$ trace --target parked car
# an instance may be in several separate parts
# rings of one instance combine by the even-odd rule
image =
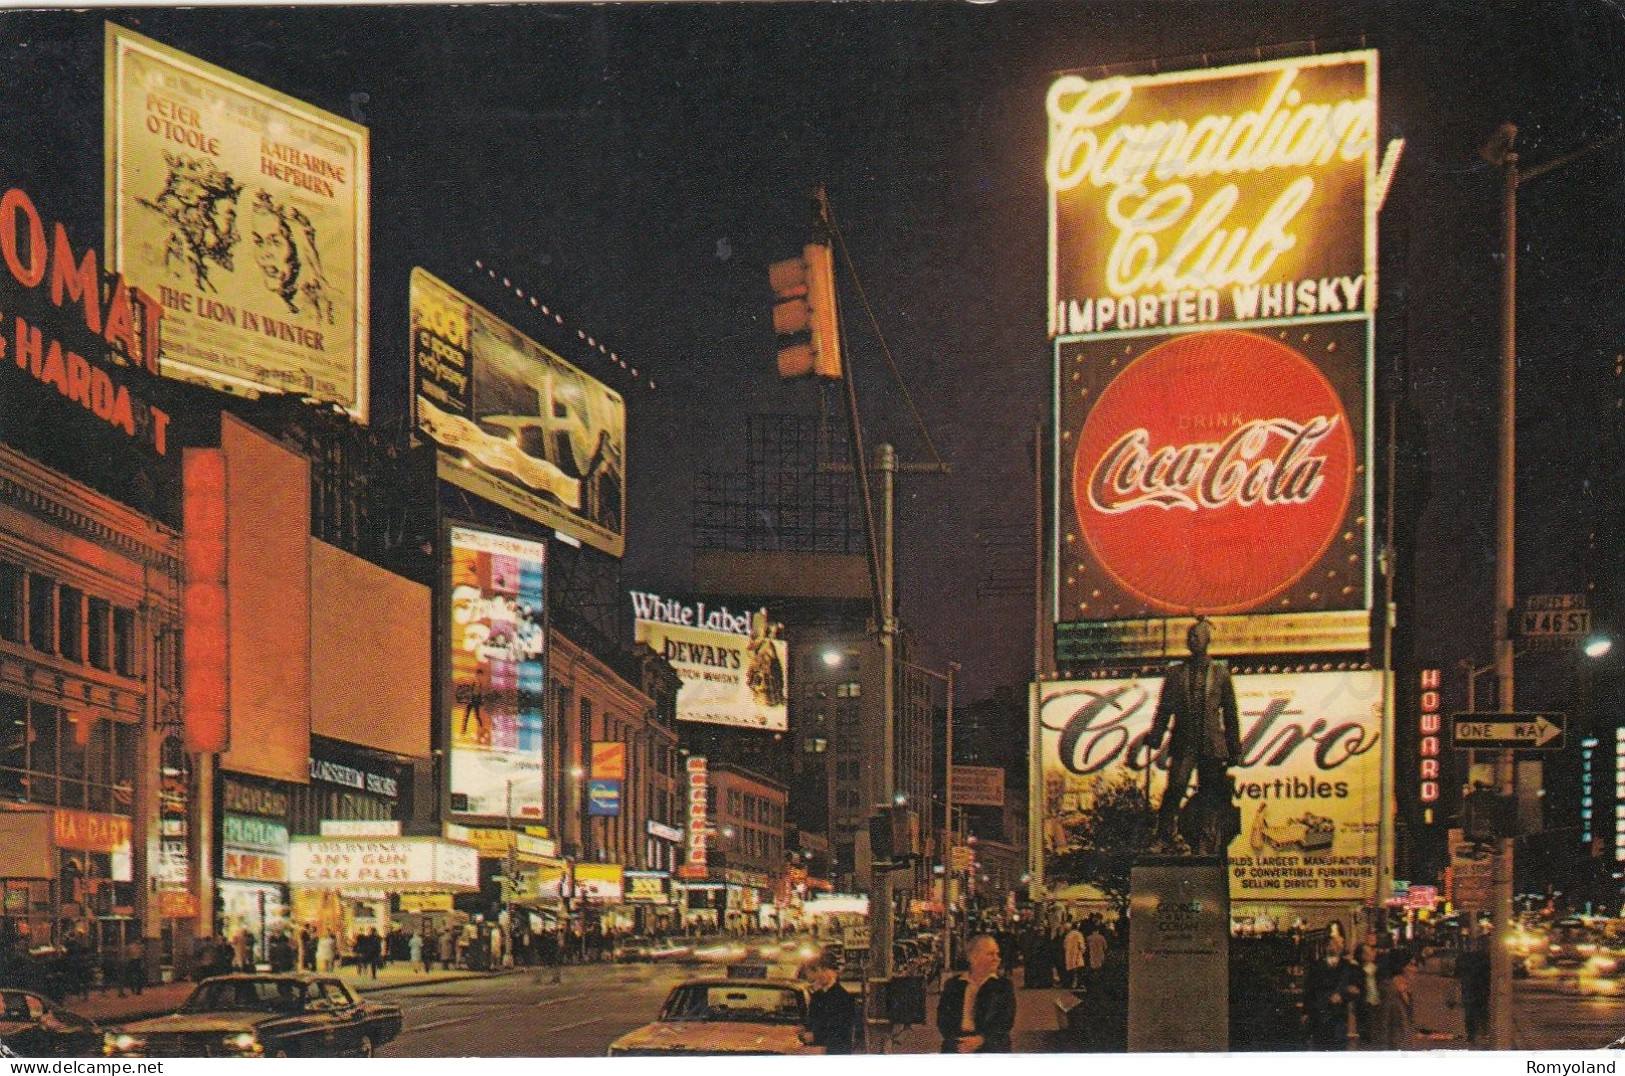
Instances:
[[[806,1044],[809,991],[805,983],[778,979],[753,978],[691,980],[674,987],[663,1006],[658,1020],[620,1037],[608,1047],[609,1057],[679,1055],[766,1055],[821,1054],[823,1049]]]
[[[400,1035],[403,1019],[401,1007],[359,999],[337,978],[295,974],[243,974],[212,977],[199,984],[183,1007],[174,1014],[129,1024],[104,1034],[103,1053],[111,1057],[207,1057],[372,1056],[376,1048]]]
[[[42,994],[24,990],[4,989],[0,991],[0,1043],[16,1057],[92,1057],[97,1055],[102,1043],[102,1031],[94,1021],[66,1010]]]

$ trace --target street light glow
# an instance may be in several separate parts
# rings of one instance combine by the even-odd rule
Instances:
[[[832,668],[837,667],[843,663],[843,656],[840,651],[832,648],[824,650],[821,655],[823,663],[828,667]]]
[[[1612,638],[1605,636],[1593,636],[1584,643],[1583,651],[1588,658],[1597,659],[1606,655],[1612,650]]]

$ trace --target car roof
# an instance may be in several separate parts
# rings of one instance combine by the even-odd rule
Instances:
[[[302,984],[319,983],[343,983],[343,980],[335,976],[306,973],[234,973],[209,977],[199,982],[199,986],[215,983],[256,982],[294,982]]]

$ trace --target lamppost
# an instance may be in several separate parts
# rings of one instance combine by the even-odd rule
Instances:
[[[1480,156],[1503,171],[1502,206],[1503,253],[1500,304],[1500,403],[1497,481],[1495,612],[1495,660],[1501,709],[1511,713],[1515,702],[1513,641],[1510,630],[1515,600],[1515,568],[1516,334],[1517,197],[1519,186],[1624,137],[1625,130],[1588,144],[1527,171],[1520,171],[1520,158],[1516,150],[1517,126],[1503,123],[1480,150]],[[1495,861],[1492,919],[1496,943],[1492,948],[1490,1029],[1495,1050],[1511,1050],[1512,972],[1510,954],[1502,942],[1512,918],[1513,840],[1502,838]],[[1498,782],[1503,796],[1514,792],[1514,752],[1503,749],[1498,758]]]

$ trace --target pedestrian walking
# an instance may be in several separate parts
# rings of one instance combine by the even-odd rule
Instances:
[[[1075,990],[1082,985],[1083,970],[1086,964],[1086,944],[1084,936],[1075,922],[1069,924],[1062,941],[1063,965],[1063,987]]]
[[[942,1053],[1010,1053],[1012,1045],[1011,1035],[1016,1015],[1016,999],[1012,984],[999,974],[1000,957],[996,941],[989,935],[977,934],[966,945],[967,971],[953,977],[944,985],[937,1009],[937,1026],[942,1038]]]
[[[317,970],[322,973],[331,973],[334,969],[337,957],[337,941],[335,935],[330,932],[324,932],[316,944],[316,960]]]
[[[424,962],[424,940],[421,930],[415,930],[408,939],[408,951],[410,964],[412,972],[427,973],[427,967]]]
[[[810,1045],[822,1047],[826,1055],[852,1054],[857,1022],[857,1008],[854,999],[838,982],[838,970],[833,959],[827,955],[819,958],[807,972],[812,988],[808,1011],[808,1023],[804,1038]]]
[[[1086,980],[1089,987],[1094,988],[1105,966],[1108,946],[1102,923],[1098,918],[1092,918],[1085,940],[1085,954]]]
[[[456,939],[455,928],[449,926],[439,935],[437,950],[442,970],[451,970],[456,956]]]
[[[139,937],[133,937],[125,947],[124,976],[125,985],[130,992],[136,996],[141,996],[147,983],[146,950],[144,941]]]
[[[1491,966],[1490,955],[1485,939],[1481,937],[1469,943],[1469,947],[1458,956],[1456,968],[1462,1003],[1465,1029],[1469,1044],[1477,1044],[1488,1028],[1491,985]]]
[[[1415,1047],[1413,1011],[1413,990],[1416,971],[1416,958],[1407,949],[1391,951],[1389,971],[1381,989],[1382,997],[1380,1016],[1380,1046],[1392,1050],[1409,1050]]]
[[[255,970],[253,961],[254,947],[251,936],[245,927],[239,929],[234,936],[231,944],[232,952],[232,966],[234,970],[241,972],[251,972]]]
[[[1347,1049],[1349,1008],[1359,993],[1351,964],[1344,959],[1344,943],[1340,937],[1329,938],[1324,955],[1312,963],[1306,970],[1304,1000],[1308,1036],[1311,1047],[1318,1049],[1337,1050]]]
[[[1359,969],[1359,997],[1356,1003],[1356,1022],[1361,1044],[1367,1047],[1374,1046],[1377,1038],[1381,1003],[1380,983],[1382,971],[1377,952],[1372,945],[1362,944],[1357,949],[1356,963]]]

